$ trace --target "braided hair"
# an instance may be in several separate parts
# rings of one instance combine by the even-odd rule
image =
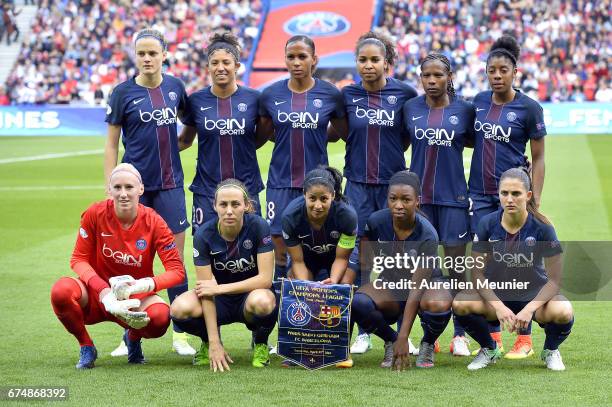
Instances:
[[[444,66],[449,76],[447,83],[447,92],[452,98],[456,98],[456,93],[454,87],[452,79],[449,74],[452,74],[452,69],[450,61],[446,56],[440,53],[430,53],[425,57],[421,60],[420,65],[421,71],[424,65],[428,62],[433,61],[437,61],[441,62]]]

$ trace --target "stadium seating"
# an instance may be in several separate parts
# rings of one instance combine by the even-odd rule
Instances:
[[[555,0],[551,3],[529,0],[497,1],[469,0],[439,1],[385,0],[377,29],[391,35],[397,43],[399,56],[393,75],[416,85],[418,61],[432,49],[448,55],[454,63],[456,88],[459,93],[469,97],[488,87],[484,73],[484,59],[492,42],[505,32],[515,35],[523,46],[517,85],[534,98],[541,101],[610,101],[612,90],[609,68],[612,62],[611,25],[609,14],[609,1],[583,1]],[[131,58],[133,34],[148,25],[163,31],[169,43],[169,72],[183,80],[189,92],[207,85],[207,76],[203,68],[208,35],[218,29],[231,29],[243,42],[243,61],[247,59],[258,31],[264,0],[170,0],[148,1],[103,0],[99,1],[41,0],[28,42],[24,43],[19,57],[5,85],[8,98],[12,104],[43,103],[102,104],[113,86],[135,74],[135,68]]]

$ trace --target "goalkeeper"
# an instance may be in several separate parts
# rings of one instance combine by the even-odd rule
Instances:
[[[80,343],[80,356],[77,369],[93,368],[98,353],[85,326],[105,321],[112,321],[126,328],[125,339],[128,349],[128,363],[137,364],[145,363],[141,345],[141,338],[155,338],[163,336],[169,325],[169,306],[155,293],[177,284],[184,280],[184,270],[172,233],[164,221],[155,211],[140,204],[138,200],[144,189],[139,172],[131,164],[120,164],[112,171],[108,186],[111,199],[95,203],[82,214],[79,232],[70,263],[78,278],[61,277],[51,289],[51,301],[55,314],[64,326]],[[166,271],[156,277],[153,273],[153,263],[156,251]]]

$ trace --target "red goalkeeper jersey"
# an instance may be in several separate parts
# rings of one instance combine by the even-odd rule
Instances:
[[[130,275],[137,279],[153,276],[156,292],[183,282],[185,272],[172,233],[163,219],[152,209],[139,204],[137,216],[130,228],[124,230],[115,213],[113,201],[110,199],[92,204],[82,215],[80,227],[70,264],[72,269],[78,274],[81,280],[98,292],[109,286],[109,278],[121,275]],[[153,263],[156,251],[166,271],[156,277],[153,272]]]

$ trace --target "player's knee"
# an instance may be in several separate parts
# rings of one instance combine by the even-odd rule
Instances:
[[[81,292],[80,286],[78,284],[74,279],[67,277],[62,277],[52,286],[51,293],[51,301],[54,307],[61,307],[72,303],[80,298]]]
[[[567,324],[573,319],[574,315],[572,307],[569,301],[562,301],[557,304],[554,317],[553,319],[555,323],[560,324]]]
[[[456,300],[455,299],[452,303],[452,309],[455,314],[460,316],[467,315],[470,313],[471,309],[470,305],[468,301]]]
[[[426,299],[426,300],[421,301],[420,306],[421,309],[432,313],[441,313],[450,310],[452,303],[451,301]]]
[[[259,316],[263,316],[271,314],[274,310],[276,306],[275,296],[271,293],[268,295],[263,293],[259,295],[254,299],[254,313]]]
[[[147,335],[144,337],[151,338],[155,338],[160,337],[164,335],[170,323],[170,317],[169,308],[167,304],[163,303],[155,303],[150,306],[145,310],[150,318],[150,323],[142,330],[145,330]]]
[[[184,319],[190,317],[192,312],[192,307],[191,303],[187,299],[185,295],[181,295],[174,300],[169,308],[170,310],[170,316],[174,318],[180,319]]]

